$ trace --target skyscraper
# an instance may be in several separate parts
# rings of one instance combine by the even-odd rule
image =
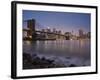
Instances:
[[[84,34],[83,35],[83,30],[81,29],[79,29],[79,37],[82,38]]]
[[[54,27],[53,29],[53,33],[56,33],[56,29]]]

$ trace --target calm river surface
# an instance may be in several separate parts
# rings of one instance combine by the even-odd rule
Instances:
[[[90,47],[91,47],[90,43],[90,40],[56,40],[54,41],[31,41],[33,42],[28,41],[24,41],[23,44],[23,52],[29,53],[30,54],[34,54],[43,55],[48,57],[53,56],[60,57],[58,56],[63,57],[75,57],[79,59],[88,60],[89,63],[90,61],[90,55],[91,57],[90,52],[91,54],[90,50],[91,52]]]

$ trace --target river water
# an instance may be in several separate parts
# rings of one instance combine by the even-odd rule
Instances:
[[[23,44],[23,52],[25,52],[31,54],[38,54],[40,57],[40,55],[48,57],[58,57],[71,58],[75,58],[79,60],[80,62],[81,60],[84,61],[88,66],[90,65],[91,55],[91,49],[90,51],[91,47],[90,40],[56,40],[54,41],[31,41],[33,42],[29,41],[24,41]],[[76,62],[77,64],[77,61]]]

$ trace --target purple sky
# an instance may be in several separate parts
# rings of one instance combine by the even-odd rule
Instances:
[[[56,30],[61,30],[62,32],[63,33],[68,32],[72,32],[72,30],[74,34],[78,34],[78,30],[81,29],[83,29],[84,32],[90,32],[90,28],[91,24],[90,26],[91,15],[87,13],[77,13],[63,12],[53,12],[49,11],[51,12],[45,11],[37,11],[23,10],[23,26],[25,29],[27,25],[26,24],[24,21],[25,20],[34,19],[36,20],[36,24],[38,24],[41,26],[36,26],[36,28],[41,29],[45,28],[45,29],[49,27],[51,29],[56,28]]]

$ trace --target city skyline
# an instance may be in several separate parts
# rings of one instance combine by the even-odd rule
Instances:
[[[26,28],[27,27],[26,23],[24,23],[25,20],[34,19],[36,20],[37,25],[40,25],[35,27],[37,28],[35,29],[45,29],[50,28],[52,30],[54,28],[58,30],[61,30],[63,34],[64,33],[67,32],[72,32],[72,30],[74,34],[78,35],[78,30],[81,29],[86,33],[86,32],[90,32],[90,19],[91,21],[90,16],[91,18],[90,14],[86,13],[77,13],[63,12],[53,12],[49,11],[51,12],[45,11],[35,11],[27,10],[23,10],[23,28]]]

